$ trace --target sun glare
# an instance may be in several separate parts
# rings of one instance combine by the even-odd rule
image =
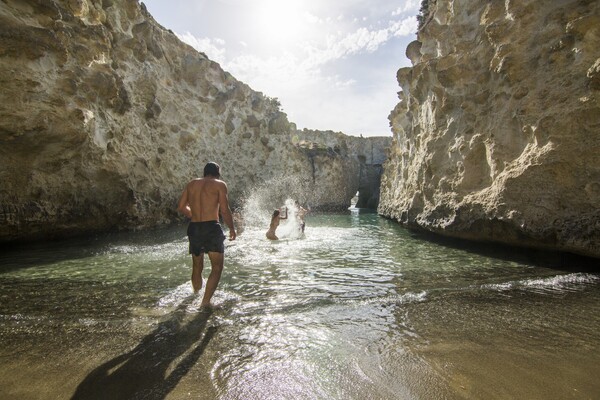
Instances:
[[[261,0],[258,5],[257,10],[258,15],[256,21],[263,43],[270,45],[276,44],[283,45],[289,44],[301,38],[304,27],[303,23],[305,11],[302,6],[302,1],[298,0]]]

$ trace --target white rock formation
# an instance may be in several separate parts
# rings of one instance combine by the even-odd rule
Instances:
[[[397,71],[401,89],[400,102],[390,116],[395,136],[382,181],[379,212],[408,226],[455,237],[561,250],[600,258],[600,2],[587,0],[522,0],[518,1],[430,0],[417,40],[408,46],[407,53],[414,66]]]
[[[201,175],[206,161],[217,161],[229,186],[232,203],[239,205],[254,187],[290,181],[294,188],[281,188],[289,195],[299,188],[304,201],[314,206],[347,207],[358,186],[359,158],[350,152],[312,152],[294,144],[295,127],[279,109],[278,102],[252,90],[221,69],[219,65],[180,41],[174,34],[157,24],[137,0],[70,0],[31,2],[9,0],[0,2],[0,180],[0,241],[23,240],[116,229],[140,228],[169,223],[180,218],[174,212],[177,200],[187,180]]]

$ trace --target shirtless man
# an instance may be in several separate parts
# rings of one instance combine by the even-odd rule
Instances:
[[[204,177],[192,180],[188,183],[181,196],[178,205],[178,211],[191,219],[187,232],[189,240],[189,252],[192,256],[193,261],[192,282],[194,293],[198,293],[202,286],[202,274],[204,263],[204,253],[207,253],[211,262],[212,269],[207,281],[201,307],[210,306],[210,301],[220,280],[224,264],[224,242],[225,236],[219,222],[219,213],[229,228],[229,240],[235,240],[236,234],[232,214],[228,201],[227,184],[220,179],[220,168],[218,164],[209,161],[204,168]]]

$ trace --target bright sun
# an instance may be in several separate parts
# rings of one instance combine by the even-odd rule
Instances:
[[[265,44],[272,44],[286,45],[298,39],[302,36],[304,26],[303,21],[304,12],[301,0],[260,0],[257,5],[257,24],[261,37]]]

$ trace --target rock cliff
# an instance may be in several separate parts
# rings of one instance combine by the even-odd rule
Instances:
[[[382,166],[387,157],[387,151],[391,144],[391,137],[371,137],[367,138],[347,136],[339,132],[309,130],[305,129],[301,131],[297,131],[293,141],[306,141],[319,147],[343,156],[352,160],[350,181],[346,186],[347,194],[354,195],[358,190],[359,194],[356,208],[366,208],[377,209],[380,195],[380,181],[383,170]]]
[[[431,0],[425,3],[418,38],[406,51],[414,66],[398,70],[397,78],[401,87],[400,102],[390,115],[394,136],[389,159],[384,166],[379,212],[408,226],[462,238],[560,250],[600,257],[600,2],[592,0],[529,0],[513,1]]]
[[[181,191],[188,180],[200,175],[206,161],[218,161],[230,190],[230,198],[237,207],[255,187],[276,184],[282,189],[278,193],[296,194],[314,207],[347,207],[357,189],[361,163],[356,152],[348,151],[347,141],[370,149],[370,139],[340,137],[321,152],[302,145],[295,127],[280,110],[278,101],[253,90],[223,70],[219,65],[180,41],[173,33],[159,26],[137,0],[64,0],[28,2],[5,0],[0,3],[0,205],[0,241],[28,240],[116,229],[142,228],[168,223],[179,219],[174,210]]]

